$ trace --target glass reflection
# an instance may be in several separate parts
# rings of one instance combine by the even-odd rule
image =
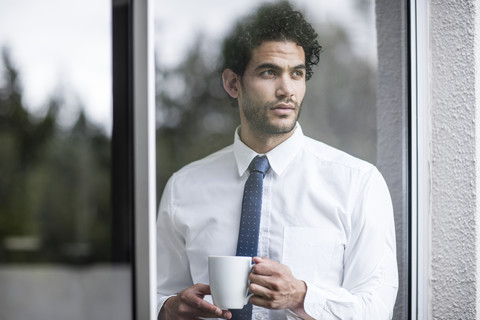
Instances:
[[[228,33],[240,16],[244,16],[259,5],[259,0],[239,1],[228,3],[216,0],[198,2],[186,0],[171,2],[166,5],[164,1],[156,0],[156,11],[157,103],[157,148],[159,192],[159,197],[166,181],[173,171],[232,142],[234,129],[239,123],[237,111],[231,106],[221,85],[218,64],[219,47],[224,36]],[[377,67],[374,1],[368,0],[317,1],[309,0],[290,1],[305,14],[306,18],[311,21],[319,35],[319,40],[323,48],[320,63],[313,76],[307,83],[307,93],[300,118],[302,127],[307,135],[364,159],[372,163],[376,163],[376,79]]]
[[[111,1],[87,1],[79,2],[48,0],[3,3],[0,15],[0,40],[1,53],[0,68],[0,280],[0,319],[131,319],[131,273],[128,261],[113,264],[112,253],[116,244],[112,242],[111,172],[111,26]]]

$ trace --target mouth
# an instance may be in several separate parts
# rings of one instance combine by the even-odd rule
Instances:
[[[294,112],[296,108],[296,106],[292,103],[280,103],[275,105],[270,109],[276,114],[281,115],[283,116],[288,115]]]
[[[296,107],[292,104],[281,103],[276,105],[271,109],[289,110],[294,110],[295,108]]]

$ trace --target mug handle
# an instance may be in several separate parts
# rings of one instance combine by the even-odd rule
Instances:
[[[251,293],[245,297],[244,300],[244,305],[248,304],[250,297],[251,297],[255,294]]]
[[[249,302],[250,296],[251,298],[254,294],[252,293],[248,294],[249,290],[247,285],[247,289],[246,294],[247,294],[244,298],[244,305],[245,305]],[[253,270],[253,268],[255,264],[253,262],[250,267],[250,272],[249,272],[250,274]]]

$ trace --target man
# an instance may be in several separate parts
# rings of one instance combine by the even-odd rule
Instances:
[[[243,189],[249,175],[248,165],[258,155],[268,158],[269,168],[263,179],[263,191],[258,239],[258,253],[254,260],[255,265],[249,279],[252,309],[246,318],[257,319],[390,319],[398,287],[395,247],[395,238],[391,200],[384,180],[375,167],[303,135],[298,119],[312,66],[318,63],[320,50],[313,28],[288,3],[282,3],[264,6],[238,26],[225,42],[223,84],[230,97],[237,101],[240,117],[240,126],[236,131],[233,144],[201,160],[186,166],[172,176],[165,189],[160,205],[158,221],[158,301],[159,319],[232,318],[232,312],[214,307],[209,295],[207,259],[208,255],[235,255],[239,239]]]

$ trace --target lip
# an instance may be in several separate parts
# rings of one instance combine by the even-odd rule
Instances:
[[[295,108],[293,105],[287,104],[278,104],[271,108],[271,110],[275,113],[279,115],[287,115],[294,112]]]
[[[271,108],[274,110],[294,110],[295,108],[295,106],[290,104],[285,104],[281,103],[283,104],[278,104]]]
[[[289,116],[295,113],[295,108],[291,107],[274,107],[276,108],[272,108],[272,112],[278,116]]]

